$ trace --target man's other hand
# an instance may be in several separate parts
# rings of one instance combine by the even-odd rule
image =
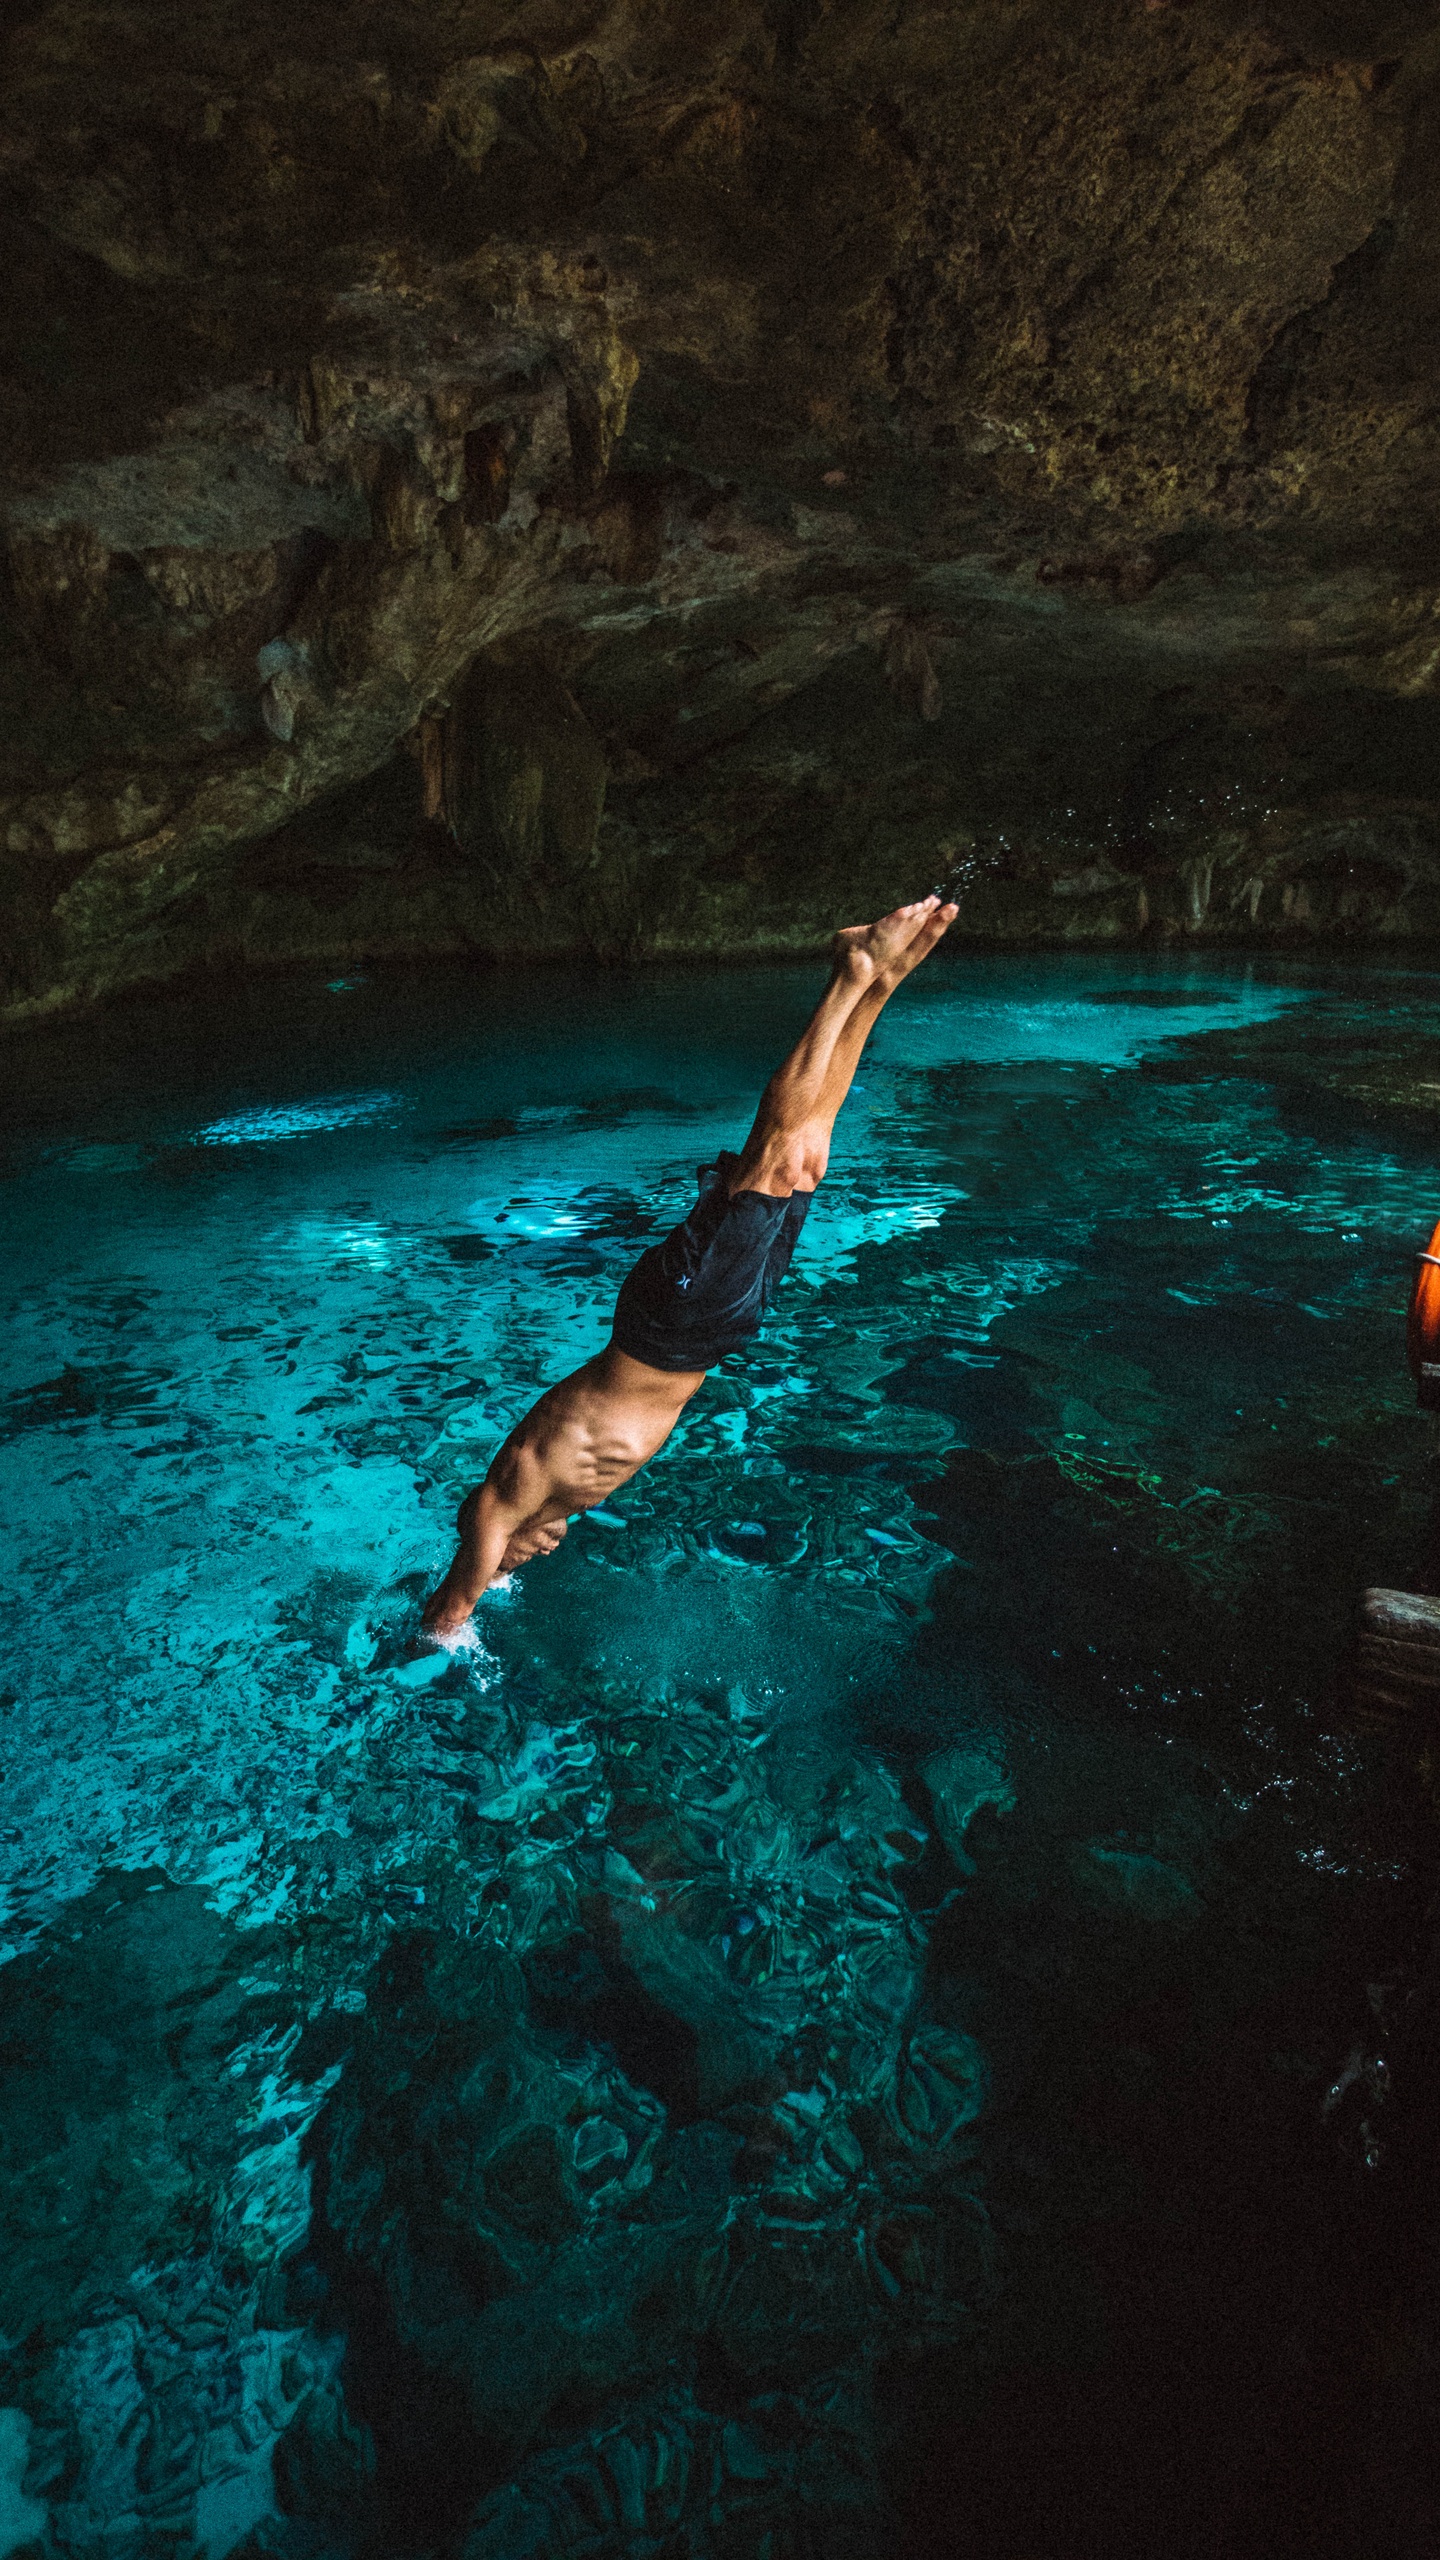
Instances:
[[[500,1561],[499,1571],[504,1574],[539,1555],[553,1553],[567,1533],[568,1521],[525,1525],[510,1538]]]

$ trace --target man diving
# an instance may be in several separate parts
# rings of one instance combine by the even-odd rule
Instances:
[[[711,1367],[755,1337],[790,1259],[816,1186],[825,1175],[833,1126],[875,1021],[896,988],[939,942],[959,910],[936,893],[870,924],[836,934],[831,980],[810,1024],[766,1088],[744,1149],[701,1169],[699,1198],[685,1220],[643,1256],[621,1286],[608,1348],[545,1393],[504,1442],[485,1479],[460,1507],[458,1552],[423,1613],[423,1627],[442,1644],[457,1641],[483,1592],[502,1573],[558,1546],[571,1515],[601,1503],[659,1450]]]

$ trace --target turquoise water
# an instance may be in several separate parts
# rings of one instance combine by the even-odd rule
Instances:
[[[694,1166],[737,1137],[817,988],[805,969],[611,978],[376,975],[167,998],[15,1049],[7,1158],[0,1991],[9,2060],[0,2182],[0,2553],[349,2553],[822,2555],[950,2547],[933,2501],[993,2535],[1036,2425],[1109,2496],[1085,2392],[1143,2432],[1128,2494],[1151,2534],[1212,2460],[1227,2378],[1281,2337],[1323,2201],[1315,2158],[1379,2156],[1374,1997],[1411,1892],[1411,1814],[1388,1747],[1346,1725],[1334,1674],[1357,1587],[1419,1576],[1429,1492],[1401,1346],[1408,1255],[1436,1210],[1425,1123],[1364,1095],[1376,1039],[1427,1035],[1427,981],[1399,970],[1070,957],[935,964],[886,1014],[766,1339],[715,1376],[647,1473],[484,1603],[468,1654],[412,1656],[416,1604],[446,1559],[454,1505],[539,1388],[600,1346],[622,1272],[692,1197]]]

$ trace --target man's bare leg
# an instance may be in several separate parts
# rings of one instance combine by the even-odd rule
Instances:
[[[835,937],[834,973],[829,987],[800,1041],[768,1084],[730,1186],[779,1196],[815,1188],[825,1173],[833,1127],[877,1019],[896,988],[938,943],[959,910],[933,896],[894,912],[875,925],[845,929]]]

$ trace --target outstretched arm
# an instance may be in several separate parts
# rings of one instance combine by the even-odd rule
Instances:
[[[459,1635],[481,1597],[499,1572],[507,1550],[522,1524],[523,1513],[517,1501],[502,1494],[489,1479],[463,1503],[457,1519],[460,1543],[446,1575],[426,1605],[422,1619],[425,1630],[443,1640]]]

